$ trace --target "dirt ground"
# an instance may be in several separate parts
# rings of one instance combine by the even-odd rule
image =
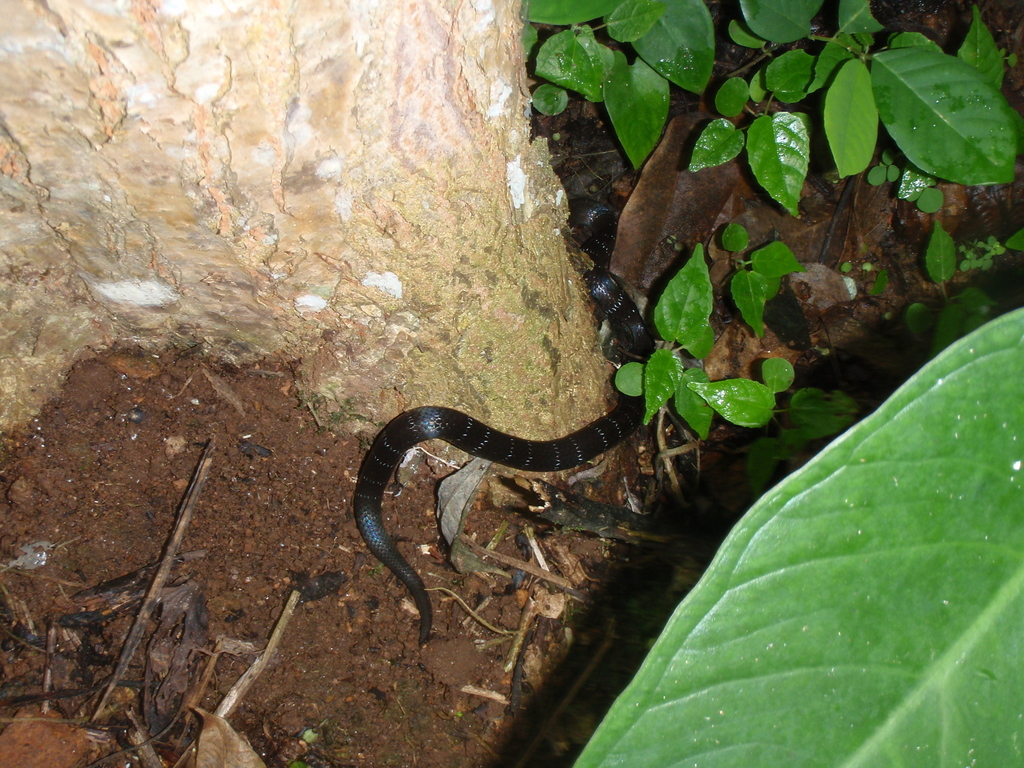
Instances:
[[[389,527],[429,586],[447,586],[475,606],[492,595],[482,614],[507,630],[519,626],[527,599],[555,601],[554,617],[535,620],[525,650],[506,668],[510,644],[476,624],[452,600],[435,592],[435,635],[425,648],[418,646],[415,617],[404,588],[366,552],[348,506],[364,447],[320,427],[312,409],[301,404],[288,360],[242,369],[221,368],[198,354],[146,355],[120,351],[86,358],[73,368],[63,394],[10,443],[0,466],[0,565],[14,562],[32,542],[50,542],[44,566],[0,572],[3,606],[1,715],[37,714],[45,667],[52,670],[51,690],[82,692],[54,702],[54,712],[69,718],[89,715],[137,610],[143,587],[117,612],[100,598],[75,598],[76,593],[157,562],[174,525],[178,506],[207,440],[214,440],[212,467],[180,551],[191,555],[173,570],[171,584],[197,584],[203,598],[190,603],[195,627],[205,603],[209,626],[205,638],[180,625],[165,632],[193,646],[188,666],[170,674],[151,662],[162,654],[153,622],[110,714],[101,720],[86,753],[93,759],[112,750],[116,735],[123,741],[128,705],[162,723],[154,696],[138,698],[149,677],[174,676],[171,688],[197,690],[207,654],[221,635],[262,648],[293,587],[313,592],[292,617],[276,655],[230,720],[272,767],[303,755],[310,766],[512,766],[536,737],[530,765],[542,765],[578,747],[629,673],[613,684],[607,664],[636,665],[644,648],[623,649],[604,617],[572,627],[563,619],[582,614],[530,579],[515,590],[506,577],[458,576],[437,552],[432,474],[451,472],[438,462],[425,461],[398,499],[384,502]],[[583,590],[598,585],[612,573],[611,558],[628,563],[630,548],[576,533],[544,532],[543,549]],[[573,721],[547,716],[595,653],[605,654],[604,671],[584,697],[598,708],[572,706]],[[255,657],[254,653],[221,656],[199,705],[210,711]],[[466,531],[486,543],[505,519],[512,523],[500,551],[522,558],[513,541],[529,520],[482,509],[471,517]],[[173,724],[161,747],[169,757],[196,728],[188,719]],[[681,592],[675,577],[675,594],[642,610],[654,633]],[[62,618],[88,608],[113,614],[61,627]],[[45,661],[47,627],[55,626],[56,651]],[[695,560],[688,557],[684,582],[696,580]],[[311,745],[299,737],[309,728],[318,735]],[[176,713],[181,695],[161,707]]]

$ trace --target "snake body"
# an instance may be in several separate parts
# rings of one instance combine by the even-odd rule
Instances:
[[[383,523],[382,502],[387,483],[409,449],[426,440],[441,439],[469,454],[513,468],[532,471],[560,471],[578,466],[608,450],[634,431],[641,423],[644,411],[644,398],[620,394],[616,407],[605,416],[570,434],[555,440],[536,441],[519,438],[497,430],[459,411],[444,407],[426,406],[403,412],[387,424],[377,436],[362,464],[355,489],[353,505],[357,526],[370,551],[409,589],[420,614],[420,643],[425,644],[429,639],[432,623],[432,607],[425,585],[415,570],[397,550]],[[599,264],[584,275],[590,294],[609,322],[620,343],[631,355],[646,356],[654,346],[635,305],[601,263],[609,252],[606,209],[598,207],[596,212],[584,208],[583,217],[596,221],[582,246]]]

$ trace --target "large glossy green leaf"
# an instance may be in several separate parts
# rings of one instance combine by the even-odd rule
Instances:
[[[580,23],[598,18],[610,12],[621,3],[621,0],[530,0],[526,5],[530,22],[558,25],[564,25]]]
[[[741,8],[745,19],[751,30],[759,36],[767,40],[778,43],[792,42],[809,34],[811,20],[823,4],[823,0],[740,0]]]
[[[665,12],[644,36],[634,41],[633,45],[639,55],[655,70],[667,79],[685,89],[698,94],[704,90],[710,77],[714,61],[714,28],[710,14],[703,0],[662,0],[666,5]]]
[[[872,17],[868,0],[840,0],[839,7],[839,17],[840,31],[850,34],[867,33],[874,33],[884,28]]]
[[[606,63],[610,63],[611,52],[595,40],[592,29],[583,26],[577,31],[565,30],[547,39],[541,46],[537,54],[535,71],[537,75],[561,86],[577,91],[590,101],[597,102],[602,100],[602,90]]]
[[[747,131],[747,150],[751,169],[757,180],[773,198],[781,204],[793,215],[797,215],[800,195],[808,169],[810,144],[807,117],[801,113],[778,112],[772,115],[763,115],[754,120]]]
[[[1016,118],[1002,94],[974,67],[952,56],[912,47],[883,51],[875,56],[871,70],[873,91],[880,118],[899,147],[917,167],[935,176],[966,185],[1012,182],[1014,176],[1014,161],[1017,150]]]
[[[638,168],[648,156],[660,138],[668,114],[669,98],[669,83],[639,59],[629,66],[622,51],[615,51],[613,65],[607,74],[604,86],[604,100],[616,134],[633,166]]]
[[[870,73],[864,63],[857,58],[844,62],[836,73],[833,81],[825,95],[824,120],[825,131],[840,177],[857,174],[864,170],[870,162],[877,142],[878,124],[878,115],[873,98]]]
[[[630,686],[620,697],[576,765],[580,768],[627,766],[631,768],[784,766],[794,768],[893,766],[947,768],[1020,765],[1024,679],[1024,410],[1020,395],[1024,371],[1024,310],[1002,317],[954,344],[919,372],[876,411],[760,500],[729,535],[703,579],[680,605]]]

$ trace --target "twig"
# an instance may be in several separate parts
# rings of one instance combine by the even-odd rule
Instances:
[[[219,704],[214,713],[219,717],[227,719],[266,666],[280,642],[284,632],[298,602],[300,595],[299,590],[293,590],[280,616],[275,625],[266,647],[263,652],[232,687]]]
[[[511,631],[502,629],[490,623],[470,607],[458,594],[451,590],[443,587],[428,588],[428,591],[439,591],[447,594],[457,601],[470,617],[489,630],[500,635],[510,635],[515,634]]]
[[[158,602],[160,593],[166,583],[185,532],[190,521],[204,483],[208,475],[212,459],[213,438],[207,443],[179,509],[178,519],[159,566],[147,592],[146,597],[126,640],[118,664],[93,713],[92,720],[96,720],[105,708],[110,696],[124,675],[141,640]]]
[[[484,548],[464,534],[459,537],[460,541],[467,545],[476,554],[485,558],[490,558],[498,562],[526,572],[539,578],[562,590],[567,594],[582,602],[588,602],[587,595],[573,587],[568,580],[543,569],[531,563]]]

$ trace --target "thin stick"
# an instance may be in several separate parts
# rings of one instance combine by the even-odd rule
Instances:
[[[208,474],[212,460],[213,439],[211,438],[207,443],[179,509],[178,519],[159,566],[147,592],[146,597],[126,640],[117,666],[93,713],[92,720],[97,720],[108,702],[110,696],[124,675],[141,640],[158,602],[160,593],[166,583],[179,548]]]
[[[216,716],[227,719],[255,681],[262,672],[273,655],[283,636],[285,630],[299,600],[300,594],[299,590],[292,590],[280,617],[277,621],[264,651],[236,682],[222,700],[214,712]]]
[[[539,578],[560,589],[569,595],[582,602],[588,602],[589,598],[581,591],[573,587],[571,582],[564,578],[531,563],[484,548],[464,534],[459,537],[461,542],[465,544],[476,554],[484,558],[489,558],[502,564],[516,568]]]

